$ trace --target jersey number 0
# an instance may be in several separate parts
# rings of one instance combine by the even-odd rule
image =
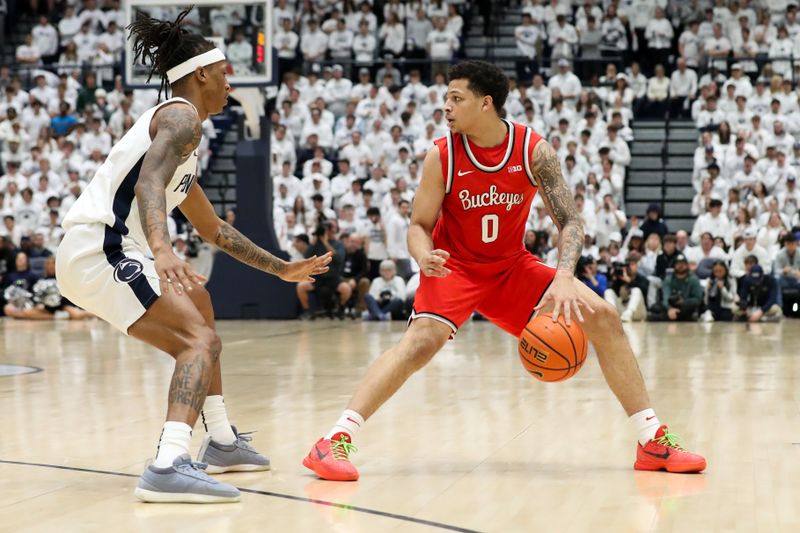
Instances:
[[[486,214],[481,218],[482,241],[485,243],[489,243],[493,242],[497,239],[498,235],[499,217],[495,214]]]

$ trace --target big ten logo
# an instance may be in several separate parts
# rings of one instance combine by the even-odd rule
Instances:
[[[534,359],[542,363],[546,363],[549,356],[548,352],[541,351],[536,348],[527,341],[529,340],[523,338],[520,342],[520,346],[527,355],[532,355]]]
[[[523,169],[522,165],[512,165],[507,168],[508,172],[511,173],[521,172]]]

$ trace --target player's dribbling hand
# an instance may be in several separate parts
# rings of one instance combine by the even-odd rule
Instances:
[[[303,281],[314,282],[313,276],[327,272],[329,269],[328,265],[332,260],[332,252],[328,252],[320,257],[314,256],[307,259],[287,263],[286,268],[278,276],[283,280],[289,282],[301,282]]]
[[[176,294],[181,295],[184,290],[191,291],[193,284],[200,285],[208,279],[194,272],[190,264],[180,259],[173,252],[169,251],[161,254],[155,257],[155,269],[158,275],[161,285],[162,291],[165,293],[169,292],[170,287],[174,288]]]
[[[589,312],[594,313],[594,310],[589,303],[578,294],[573,276],[557,273],[554,278],[550,286],[542,297],[540,302],[534,309],[535,313],[551,304],[553,307],[551,311],[553,322],[556,322],[560,313],[563,313],[566,324],[570,325],[572,310],[574,312],[579,322],[584,322],[584,318],[581,312],[580,306],[585,307]]]
[[[423,257],[419,264],[421,273],[430,277],[445,277],[451,273],[450,269],[446,268],[445,264],[450,255],[448,252],[440,249],[434,249]]]

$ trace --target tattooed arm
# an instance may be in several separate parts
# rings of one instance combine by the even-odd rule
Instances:
[[[536,146],[531,161],[531,168],[549,213],[559,229],[559,261],[555,277],[535,308],[536,312],[552,307],[552,318],[555,323],[561,311],[568,326],[571,322],[571,316],[573,311],[579,322],[584,322],[581,306],[590,312],[594,312],[590,303],[580,295],[579,287],[583,284],[574,277],[575,266],[582,252],[584,235],[582,223],[571,192],[561,173],[560,162],[557,154],[550,144],[541,139]]]
[[[153,120],[150,128],[153,139],[142,163],[140,174],[134,189],[142,225],[150,247],[155,255],[167,250],[171,251],[171,241],[167,228],[166,197],[165,189],[182,160],[191,153],[200,142],[201,130],[199,116],[186,104],[171,104],[158,110]]]
[[[162,291],[167,292],[171,283],[179,295],[184,288],[191,290],[192,283],[197,283],[201,278],[194,274],[190,266],[175,255],[172,250],[171,240],[167,228],[166,187],[182,160],[192,152],[200,141],[201,135],[200,121],[197,114],[190,106],[183,104],[170,104],[158,110],[150,123],[150,134],[153,140],[143,160],[134,191],[138,206],[138,210],[142,227],[155,259],[155,268],[161,282]]]
[[[540,140],[536,146],[531,161],[532,172],[539,186],[539,190],[549,213],[559,230],[559,241],[558,246],[559,252],[558,273],[573,275],[577,262],[581,255],[584,239],[584,229],[571,192],[561,173],[559,157],[551,145],[544,140]]]
[[[180,206],[181,210],[203,239],[214,244],[229,255],[243,263],[291,282],[313,281],[312,276],[326,272],[332,257],[330,252],[319,257],[315,256],[301,261],[289,262],[275,256],[257,245],[232,226],[218,217],[213,207],[200,186],[196,182]]]

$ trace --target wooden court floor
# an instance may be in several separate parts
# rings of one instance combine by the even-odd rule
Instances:
[[[0,377],[0,531],[341,532],[434,531],[549,532],[800,532],[800,321],[771,324],[637,324],[626,326],[660,418],[685,438],[687,446],[705,454],[710,467],[702,476],[633,472],[635,439],[625,416],[603,380],[594,356],[576,378],[560,384],[542,384],[528,379],[517,360],[514,339],[485,322],[470,323],[363,428],[355,442],[361,450],[353,457],[363,476],[356,484],[319,481],[299,463],[314,441],[334,422],[370,361],[400,338],[403,323],[310,322],[220,322],[225,395],[232,421],[243,431],[257,430],[253,443],[272,458],[273,471],[220,476],[246,491],[240,504],[208,506],[141,504],[131,492],[148,458],[153,456],[164,413],[166,392],[172,368],[170,359],[100,323],[26,323],[0,320],[0,372],[7,374],[13,364],[39,368],[40,372]],[[204,433],[198,424],[192,445],[195,454]]]

